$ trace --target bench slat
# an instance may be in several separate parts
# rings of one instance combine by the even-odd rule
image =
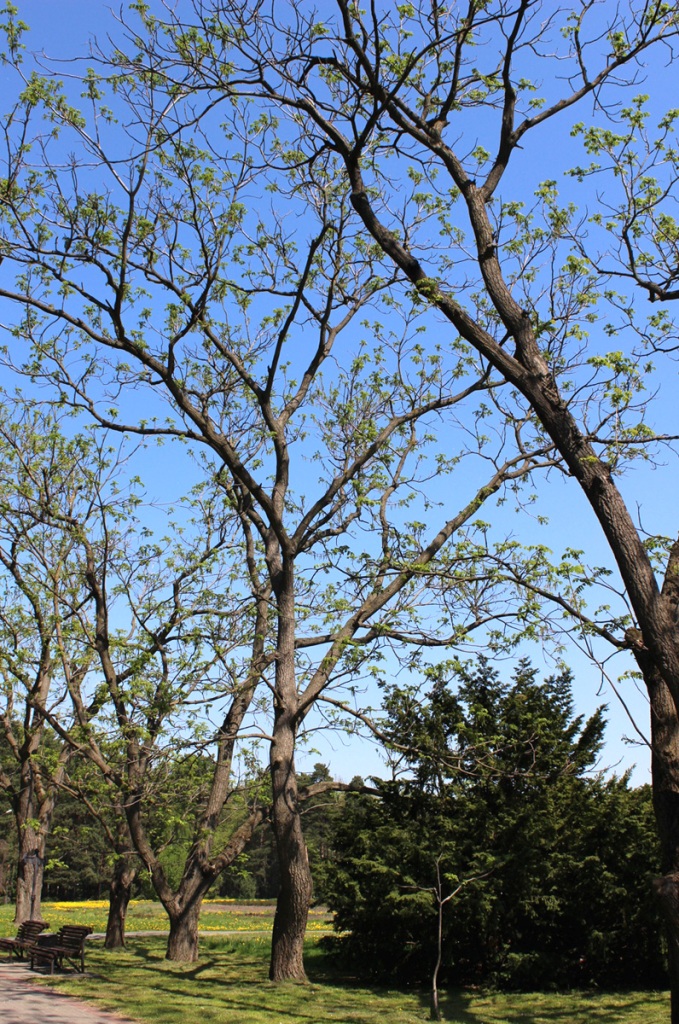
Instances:
[[[55,936],[43,936],[44,944],[38,943],[31,948],[30,955],[30,966],[32,970],[39,962],[50,963],[50,974],[53,974],[55,962],[61,970],[65,961],[71,964],[75,970],[84,973],[84,946],[86,938],[92,931],[92,927],[67,925],[62,927]]]

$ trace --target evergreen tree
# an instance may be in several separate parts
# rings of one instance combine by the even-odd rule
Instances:
[[[536,670],[522,660],[509,683],[484,659],[474,669],[441,667],[433,672],[433,686],[422,701],[416,689],[392,689],[387,701],[390,739],[402,751],[404,778],[379,785],[381,800],[359,797],[348,802],[335,834],[335,858],[323,876],[323,893],[335,915],[337,928],[349,934],[339,944],[357,962],[381,977],[394,974],[420,982],[430,977],[436,958],[436,868],[441,869],[441,897],[462,886],[445,908],[442,977],[448,983],[495,982],[507,987],[535,988],[571,984],[659,983],[663,977],[658,925],[650,904],[650,875],[659,867],[649,787],[631,791],[627,777],[606,779],[595,770],[605,727],[603,707],[587,720],[574,715],[570,673],[565,672],[539,683]]]

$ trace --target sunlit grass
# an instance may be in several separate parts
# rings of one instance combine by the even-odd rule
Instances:
[[[237,901],[222,899],[209,899],[205,904],[200,920],[200,931],[271,932],[274,906],[270,901]],[[65,924],[80,924],[90,926],[94,932],[105,932],[109,901],[103,900],[42,902],[42,916],[54,932]],[[135,900],[130,903],[127,919],[127,931],[169,931],[167,914],[159,903],[145,900]],[[14,908],[8,905],[0,908],[0,936],[14,935],[17,927],[13,924]],[[309,920],[309,931],[322,933],[330,930],[329,917],[323,910],[312,910]]]
[[[201,945],[201,958],[196,964],[180,964],[164,961],[164,946],[161,938],[132,939],[124,952],[106,952],[96,943],[87,953],[88,974],[84,977],[71,975],[56,978],[53,982],[60,990],[79,995],[145,1024],[282,1024],[418,1024],[428,1019],[428,993],[371,987],[337,976],[328,960],[311,939],[308,945],[309,984],[271,985],[267,979],[269,943],[267,936],[232,939],[207,938]],[[499,995],[443,994],[444,1020],[458,1024],[584,1024],[591,1021],[609,1024],[665,1024],[670,1007],[665,993],[631,993],[615,994],[587,993]]]
[[[318,928],[327,929],[327,919],[321,910],[313,913],[307,947],[308,984],[271,985],[267,979],[270,938],[264,931],[270,929],[274,906],[261,901],[246,906],[239,902],[209,900],[201,920],[201,930],[241,931],[237,937],[202,935],[199,962],[192,964],[171,963],[164,959],[165,943],[163,936],[130,938],[124,951],[105,951],[101,942],[88,942],[86,976],[72,974],[38,979],[146,1024],[282,1024],[418,1024],[428,1019],[428,992],[371,987],[338,974],[327,954],[317,947]],[[457,1024],[590,1024],[665,1024],[670,1012],[667,994],[630,992],[613,994],[592,993],[493,995],[474,993],[443,993],[441,1003],[445,1021]],[[107,901],[65,902],[43,903],[43,916],[54,930],[66,923],[88,924],[97,932],[105,931]],[[129,909],[128,931],[166,930],[166,917],[160,904],[136,900]],[[0,934],[14,934],[13,906],[0,907]]]

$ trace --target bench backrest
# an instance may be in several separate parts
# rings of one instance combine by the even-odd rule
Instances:
[[[92,933],[92,928],[87,926],[83,926],[65,925],[59,931],[58,936],[57,945],[79,952],[83,949],[84,943],[88,935]]]
[[[30,941],[35,939],[48,927],[47,923],[40,921],[29,920],[24,922],[19,926],[16,939],[19,941]]]

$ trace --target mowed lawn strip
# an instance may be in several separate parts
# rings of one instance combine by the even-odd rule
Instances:
[[[125,951],[105,951],[99,943],[92,944],[87,953],[87,976],[66,975],[41,981],[147,1024],[349,1024],[418,1024],[429,1019],[428,993],[374,987],[334,977],[331,965],[312,939],[308,945],[309,984],[272,985],[267,979],[269,945],[268,938],[245,937],[236,939],[207,938],[201,942],[200,961],[191,965],[165,961],[162,938],[131,939]],[[594,993],[485,995],[461,993],[442,994],[443,1019],[458,1024],[586,1024],[596,1020],[610,1024],[665,1024],[670,1011],[667,994],[630,992],[611,994]]]
[[[206,901],[200,920],[201,931],[271,931],[275,904],[269,901],[253,901],[249,904],[241,901]],[[105,900],[91,900],[82,902],[60,901],[42,903],[42,918],[49,923],[52,932],[67,924],[79,924],[91,926],[94,932],[105,932],[109,902]],[[127,930],[131,932],[138,931],[169,931],[168,917],[160,903],[146,900],[132,901],[127,916]],[[322,909],[314,908],[310,914],[308,930],[311,934],[332,931],[330,916]],[[0,907],[0,936],[13,936],[16,932],[16,926],[13,922],[14,906]]]
[[[370,987],[350,979],[340,979],[327,956],[317,946],[315,935],[328,928],[328,917],[321,909],[312,912],[307,947],[308,985],[291,984],[275,986],[267,982],[269,938],[260,931],[270,929],[275,906],[266,902],[207,901],[200,921],[201,930],[239,931],[243,934],[234,939],[205,935],[200,942],[200,960],[192,965],[167,962],[164,937],[130,938],[125,951],[106,951],[100,942],[87,942],[87,975],[40,976],[40,981],[146,1024],[371,1024],[415,1024],[429,1019],[429,993]],[[626,993],[510,994],[442,993],[444,1020],[458,1024],[588,1024],[591,1020],[613,1024],[665,1024],[669,1015],[669,997],[664,993]],[[87,924],[97,932],[105,931],[108,903],[101,901],[43,903],[43,917],[55,931],[64,924]],[[128,931],[167,931],[167,918],[160,903],[135,901],[128,914]],[[0,907],[0,935],[14,935],[13,906]]]

